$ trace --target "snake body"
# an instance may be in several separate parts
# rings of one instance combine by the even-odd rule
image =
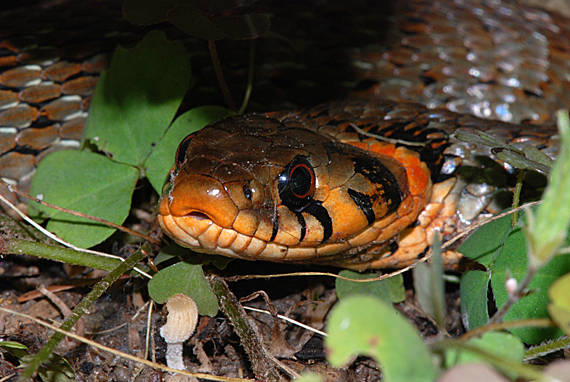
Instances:
[[[163,196],[158,217],[161,228],[180,244],[200,251],[251,260],[322,263],[360,270],[371,268],[400,267],[411,264],[424,254],[436,231],[451,235],[461,224],[461,211],[458,207],[466,184],[456,178],[456,171],[464,161],[468,163],[477,152],[476,148],[455,139],[454,134],[470,130],[475,122],[478,130],[498,130],[505,134],[517,132],[512,125],[480,120],[444,110],[434,111],[417,104],[380,100],[362,101],[358,100],[323,105],[301,111],[268,113],[227,118],[187,137],[180,145],[168,192]],[[527,132],[523,140],[538,147],[546,147],[548,128],[538,133]],[[444,259],[452,267],[462,258],[450,250]],[[480,205],[476,215],[487,206]]]
[[[436,231],[449,235],[493,206],[494,187],[481,181],[472,184],[458,176],[461,166],[474,164],[476,155],[490,155],[487,148],[456,140],[457,131],[484,131],[514,145],[530,144],[553,158],[557,151],[551,111],[570,104],[570,24],[566,18],[508,1],[401,1],[385,14],[367,3],[357,18],[357,3],[348,11],[334,6],[324,11],[322,40],[332,48],[326,51],[306,43],[305,58],[322,73],[339,63],[351,67],[351,75],[341,81],[331,81],[329,76],[319,84],[350,92],[349,100],[291,111],[246,115],[222,120],[185,139],[179,148],[168,192],[162,198],[158,220],[166,233],[182,244],[200,251],[254,260],[314,262],[359,269],[406,266],[424,255]],[[64,148],[77,139],[86,116],[89,97],[105,61],[101,51],[89,51],[87,43],[79,51],[60,48],[38,54],[37,46],[13,32],[1,41],[0,109],[0,177],[26,186],[40,155],[51,151],[53,142]],[[261,67],[256,91],[265,99],[279,92],[284,64],[277,44],[268,44],[268,53],[277,63]],[[347,44],[354,44],[343,62],[336,52],[347,29],[353,32]],[[460,260],[459,256],[450,252],[446,260],[450,265]],[[103,39],[109,46],[121,39],[114,36]],[[340,41],[330,42],[331,25]],[[295,12],[302,22],[306,14]],[[52,35],[46,31],[43,40]]]

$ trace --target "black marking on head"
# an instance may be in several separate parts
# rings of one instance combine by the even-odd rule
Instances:
[[[279,216],[277,213],[277,211],[276,210],[272,220],[272,226],[273,224],[272,230],[272,234],[269,240],[269,242],[272,242],[275,238],[278,232],[279,228]]]
[[[355,204],[359,207],[366,217],[368,224],[373,224],[375,220],[375,216],[374,212],[372,208],[372,204],[370,196],[359,192],[349,188],[348,191],[349,196],[351,197]]]
[[[323,227],[323,238],[321,242],[322,244],[332,236],[332,221],[328,212],[322,205],[320,201],[315,201],[305,208],[304,211],[310,214],[316,218]]]
[[[400,187],[394,175],[375,157],[366,155],[360,155],[352,158],[355,172],[363,175],[372,183],[381,185],[383,192],[382,197],[385,199],[388,206],[388,213],[395,211],[401,203],[402,197]]]
[[[179,168],[183,163],[186,158],[186,152],[191,141],[192,141],[193,133],[184,138],[182,141],[178,146],[175,158],[176,167]]]
[[[416,259],[420,260],[421,259],[425,257],[428,253],[429,251],[429,247],[426,247],[423,251],[416,256]]]
[[[245,197],[250,201],[252,200],[252,191],[250,187],[246,184],[245,183],[242,187],[243,192]]]
[[[299,223],[301,227],[300,237],[299,241],[302,242],[306,235],[306,223],[304,218],[301,213],[296,213],[297,218]]]
[[[391,241],[389,245],[390,252],[393,253],[397,251],[399,247],[398,243],[395,241]]]
[[[396,146],[403,146],[420,154],[420,159],[425,162],[430,170],[432,181],[437,182],[447,179],[449,175],[439,173],[443,162],[442,158],[444,150],[449,146],[449,137],[443,130],[429,126],[434,119],[437,123],[437,117],[431,117],[429,111],[427,115],[422,114],[415,119],[420,120],[427,116],[425,123],[419,123],[408,121],[394,121],[388,125],[375,125],[366,130],[371,134],[375,134],[404,142],[425,143],[421,146],[407,145],[404,143],[397,143]],[[359,133],[358,135],[360,140],[368,137]],[[434,135],[440,135],[440,137],[433,138]]]

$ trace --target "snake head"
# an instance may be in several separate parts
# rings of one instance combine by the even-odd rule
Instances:
[[[352,145],[344,144],[331,136],[319,133],[317,129],[293,121],[285,122],[263,115],[247,115],[226,118],[190,135],[180,144],[169,186],[160,203],[158,221],[164,231],[178,243],[199,252],[212,253],[252,260],[261,259],[272,261],[314,262],[317,258],[327,263],[339,253],[355,247],[386,244],[386,239],[375,241],[383,232],[378,226],[387,227],[412,206],[406,170],[398,160],[385,155],[375,155]]]

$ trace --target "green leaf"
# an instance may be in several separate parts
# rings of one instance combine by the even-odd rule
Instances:
[[[28,356],[28,347],[23,344],[13,341],[0,341],[0,347],[5,351],[10,354],[14,357],[21,361]]]
[[[459,252],[472,259],[486,266],[491,265],[496,258],[501,253],[505,241],[512,228],[512,221],[510,215],[490,222],[479,228],[460,245]]]
[[[501,360],[511,361],[508,364],[520,364],[523,358],[525,349],[523,344],[520,339],[508,333],[494,332],[487,332],[480,338],[473,338],[468,340],[467,344],[471,345],[485,352],[495,356],[496,364],[500,364]],[[474,363],[479,363],[488,364],[490,359],[474,352],[465,349],[449,348],[445,354],[445,362],[446,368],[450,368],[455,365]],[[516,375],[510,375],[513,377]]]
[[[140,167],[171,122],[190,83],[189,57],[182,44],[168,41],[162,32],[152,31],[134,48],[129,50],[118,47],[114,54],[109,70],[101,75],[94,93],[89,115],[83,135],[83,140],[89,140],[101,150],[107,152],[117,161],[131,164]]]
[[[216,316],[218,309],[217,299],[212,292],[202,270],[202,266],[189,264],[184,262],[180,262],[161,270],[148,282],[148,288],[149,294],[157,303],[162,304],[166,302],[170,296],[180,293],[190,296],[196,302],[199,311],[201,315]]]
[[[486,272],[475,270],[477,271],[470,271],[463,275],[460,284],[460,291],[461,311],[466,320],[467,331],[484,325],[489,321],[487,292],[489,283],[489,277]]]
[[[121,225],[128,215],[130,207],[132,194],[139,175],[138,171],[133,167],[115,162],[103,156],[88,152],[67,150],[53,153],[47,156],[39,165],[31,186],[31,194],[35,196],[42,196],[44,201],[63,207],[108,220]],[[41,212],[52,219],[47,224],[47,229],[54,232],[62,238],[78,246],[86,248],[98,244],[110,236],[116,230],[84,218],[74,216],[30,202],[30,208]]]
[[[62,356],[52,352],[47,362],[42,365],[39,369],[38,373],[43,381],[58,382],[73,382],[77,380],[73,368],[69,362]]]
[[[549,171],[552,167],[554,161],[547,155],[533,146],[527,145],[523,147],[523,151],[526,157],[530,160],[534,162],[539,163],[547,167]]]
[[[506,147],[506,145],[496,137],[490,135],[483,132],[472,132],[458,131],[453,135],[459,140],[477,145],[481,145],[489,147]]]
[[[548,181],[548,185],[542,198],[543,202],[537,209],[536,220],[529,218],[528,223],[527,237],[530,249],[530,261],[532,267],[538,267],[549,261],[566,237],[570,223],[570,179],[570,121],[567,112],[560,111],[558,115],[558,123],[561,140],[560,145],[560,152],[554,164]]]
[[[530,294],[521,298],[505,316],[504,321],[538,318],[548,318],[547,305],[548,301],[547,294],[548,289],[556,279],[570,271],[570,256],[557,256],[539,270],[533,278],[529,286]],[[497,306],[501,306],[509,299],[505,286],[508,271],[520,283],[528,272],[528,258],[526,252],[527,246],[522,229],[516,228],[507,238],[502,252],[498,257],[491,275],[491,283]],[[534,344],[558,337],[563,334],[555,328],[516,328],[509,331],[519,336],[525,343]]]
[[[396,303],[403,301],[405,298],[405,292],[403,284],[403,278],[400,274],[383,280],[369,282],[354,282],[336,278],[336,292],[339,299],[343,299],[351,295],[355,294],[376,296],[384,301]],[[376,273],[370,273],[364,274],[348,270],[344,270],[339,273],[341,276],[353,279],[366,279],[375,278],[380,275]]]
[[[480,228],[460,246],[459,251],[488,267],[488,276],[484,277],[481,273],[477,276],[474,272],[469,272],[462,277],[461,286],[462,314],[467,317],[470,329],[481,326],[487,314],[486,302],[487,290],[487,277],[491,278],[491,287],[498,307],[502,306],[508,298],[505,286],[508,271],[520,283],[528,271],[527,244],[521,228],[511,229],[511,216],[505,216]],[[505,317],[505,321],[548,317],[547,308],[547,290],[554,281],[563,274],[570,272],[570,256],[557,256],[537,272],[530,285],[531,293],[517,302]],[[554,328],[515,328],[510,331],[521,337],[524,342],[533,344],[562,335],[559,331]],[[526,221],[526,214],[521,214],[521,222]]]
[[[432,253],[432,264],[420,263],[413,269],[414,281],[414,288],[418,302],[422,308],[428,315],[432,317],[440,328],[445,328],[445,316],[446,312],[444,288],[443,273],[443,263],[441,255],[441,244],[438,236],[436,235],[431,249]]]
[[[0,347],[10,349],[26,350],[28,349],[27,346],[18,342],[12,341],[7,341],[1,340],[0,343]]]
[[[501,253],[507,236],[512,230],[510,217],[507,216],[486,224],[475,231],[470,237],[465,240],[459,248],[459,252],[467,256],[488,267],[492,270],[495,259]],[[466,318],[468,329],[472,329],[486,324],[489,318],[488,313],[488,306],[487,293],[489,280],[491,272],[488,273],[480,271],[469,271],[462,276],[460,284],[461,308],[462,315]]]
[[[219,106],[203,106],[192,109],[178,117],[169,128],[164,136],[156,146],[146,162],[145,163],[147,177],[159,195],[162,193],[162,187],[166,179],[168,174],[174,163],[176,150],[182,139],[188,135],[217,120],[233,114],[230,110]]]
[[[564,332],[566,335],[570,335],[570,273],[557,280],[550,288],[548,294],[551,302],[548,306],[548,311],[551,317]]]
[[[519,169],[530,169],[539,171],[543,173],[549,173],[552,161],[544,154],[532,146],[526,146],[521,149],[511,145],[506,144],[497,138],[482,132],[469,132],[459,131],[455,133],[455,137],[460,140],[477,145],[488,147],[496,157],[506,162]]]
[[[409,323],[389,305],[372,296],[350,296],[339,302],[332,310],[327,326],[328,335],[325,339],[329,362],[335,367],[339,367],[348,362],[354,357],[359,354],[372,357],[380,363],[387,382],[395,381],[422,382],[435,380],[436,373],[432,361],[430,353],[413,326]],[[413,354],[413,367],[410,367],[410,358]]]

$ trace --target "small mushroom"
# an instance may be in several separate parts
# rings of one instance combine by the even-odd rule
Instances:
[[[166,305],[168,312],[166,324],[160,328],[160,333],[167,344],[166,359],[168,366],[175,369],[182,370],[186,369],[182,358],[183,343],[190,338],[195,329],[198,318],[198,310],[196,304],[193,299],[183,294],[175,294],[169,298]]]

